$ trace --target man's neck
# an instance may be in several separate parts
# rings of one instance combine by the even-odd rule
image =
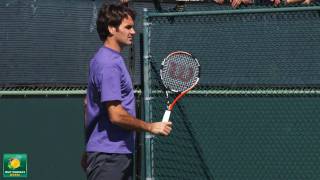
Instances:
[[[120,52],[121,52],[122,48],[119,44],[114,41],[108,40],[107,39],[104,43],[104,46],[109,48],[115,51]]]

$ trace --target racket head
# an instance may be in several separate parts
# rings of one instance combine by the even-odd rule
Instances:
[[[160,74],[163,84],[166,88],[167,89],[173,92],[182,92],[187,90],[193,87],[198,83],[200,75],[200,65],[197,59],[190,53],[183,51],[177,51],[170,53],[162,62],[160,70]]]

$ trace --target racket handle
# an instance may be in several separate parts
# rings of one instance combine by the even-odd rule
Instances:
[[[168,122],[170,118],[171,111],[170,110],[166,110],[162,119],[162,122]]]

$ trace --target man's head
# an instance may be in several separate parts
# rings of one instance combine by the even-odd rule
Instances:
[[[104,3],[99,11],[96,23],[97,27],[97,31],[99,35],[101,41],[106,41],[108,37],[114,37],[121,44],[129,45],[132,44],[132,39],[135,32],[133,28],[135,16],[135,12],[131,9],[126,6],[122,5],[116,5]]]

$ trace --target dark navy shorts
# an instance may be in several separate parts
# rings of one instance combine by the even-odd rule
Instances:
[[[119,154],[95,152],[88,152],[87,155],[87,160],[88,166],[86,170],[88,180],[132,180],[133,174],[133,158],[132,154]]]

